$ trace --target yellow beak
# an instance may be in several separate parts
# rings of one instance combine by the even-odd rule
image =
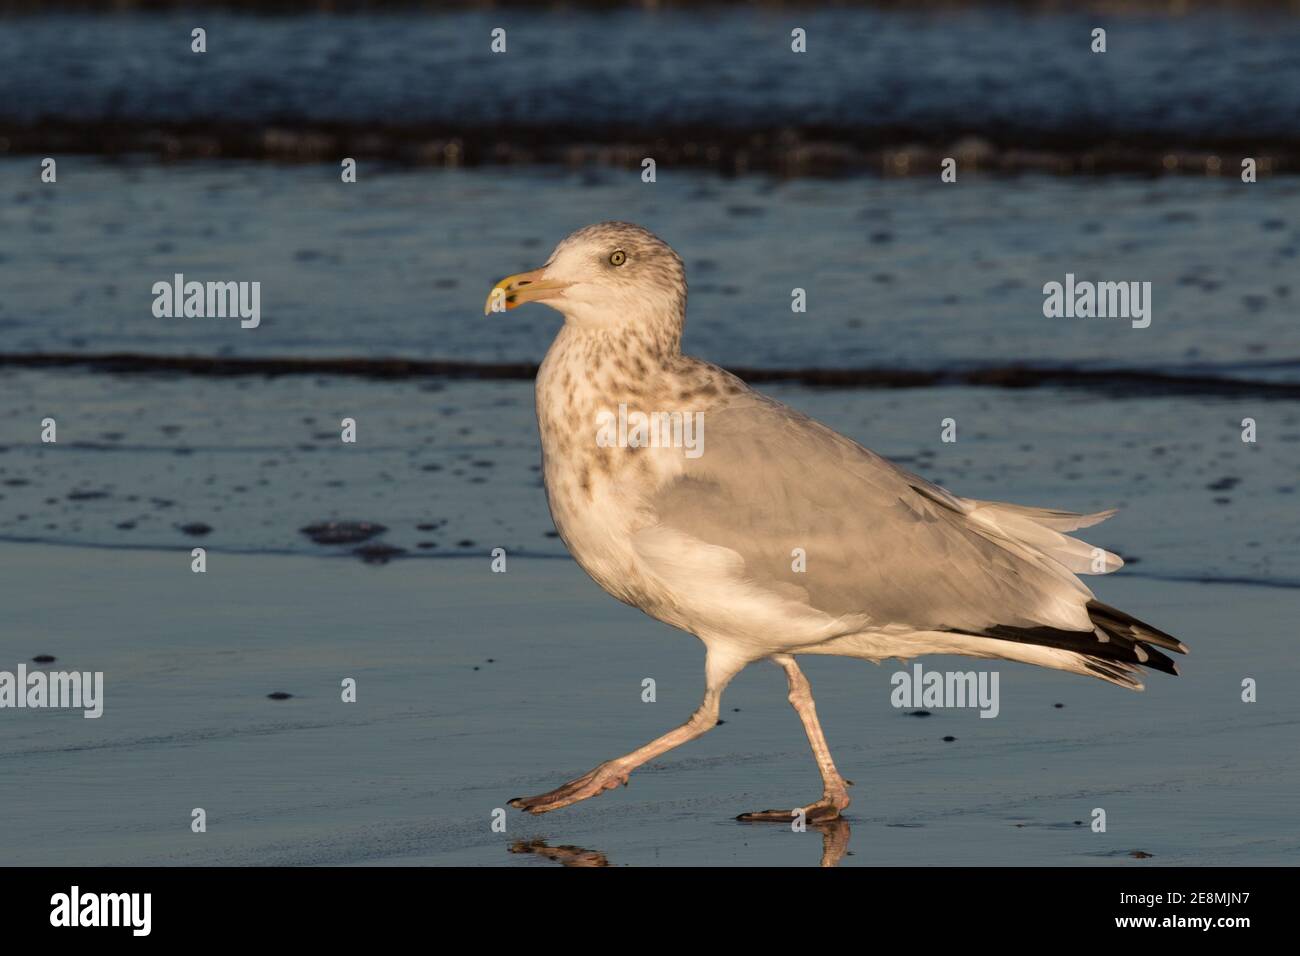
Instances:
[[[506,277],[496,284],[489,294],[485,305],[484,314],[507,311],[528,302],[549,299],[558,295],[570,284],[553,280],[546,280],[541,278],[544,268]]]

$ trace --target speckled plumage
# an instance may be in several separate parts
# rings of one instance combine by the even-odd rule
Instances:
[[[620,404],[648,412],[706,413],[728,398],[749,391],[741,381],[721,369],[681,354],[687,294],[684,265],[672,249],[648,231],[629,223],[611,222],[592,225],[574,233],[558,246],[550,261],[576,249],[591,248],[599,252],[583,257],[597,270],[613,273],[607,255],[619,248],[629,256],[619,279],[651,293],[624,307],[626,320],[609,325],[577,321],[567,322],[558,334],[539,371],[535,388],[545,484],[556,527],[578,563],[615,597],[681,627],[688,624],[672,618],[672,596],[638,572],[636,556],[616,544],[620,534],[631,535],[650,519],[633,504],[639,497],[630,490],[661,486],[680,472],[680,453],[674,450],[596,446],[598,413],[617,409]]]

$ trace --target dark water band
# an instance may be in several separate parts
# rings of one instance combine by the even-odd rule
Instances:
[[[954,369],[906,369],[875,367],[839,368],[730,368],[734,373],[750,383],[788,383],[821,388],[896,389],[961,386],[1012,389],[1067,387],[1124,395],[1192,395],[1300,400],[1300,383],[1249,379],[1201,372],[1142,368],[1108,369],[1008,364]],[[41,369],[78,368],[113,374],[175,374],[211,377],[322,375],[388,380],[430,378],[514,381],[533,380],[538,367],[533,363],[363,357],[255,357],[171,355],[124,353],[41,352],[37,353],[0,353],[0,367]],[[1267,362],[1259,368],[1280,369],[1300,366],[1300,359]]]

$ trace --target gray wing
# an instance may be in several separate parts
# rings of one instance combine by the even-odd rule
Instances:
[[[728,407],[705,413],[703,454],[686,462],[683,473],[660,488],[646,504],[660,526],[740,556],[740,575],[747,583],[801,602],[832,617],[868,617],[874,626],[904,625],[917,629],[951,629],[977,633],[994,626],[1029,627],[1042,626],[1091,631],[1086,605],[1093,595],[1062,563],[978,513],[983,505],[1045,535],[1085,548],[1082,544],[1016,515],[1036,511],[962,499],[900,468],[832,430],[763,396],[751,392]],[[794,571],[792,553],[798,547],[806,554],[806,571]]]

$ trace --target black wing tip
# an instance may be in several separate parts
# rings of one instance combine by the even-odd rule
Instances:
[[[1089,668],[1105,679],[1126,686],[1142,686],[1133,675],[1139,673],[1139,666],[1174,676],[1180,676],[1176,664],[1163,650],[1186,653],[1185,645],[1171,636],[1163,634],[1124,613],[1097,602],[1091,602],[1088,606],[1094,631],[1073,631],[1045,626],[1031,627],[996,625],[974,635],[982,637],[1039,645],[1074,652],[1085,658]]]
[[[1175,637],[1119,609],[1094,599],[1088,602],[1087,607],[1090,617],[1096,625],[1109,634],[1117,632],[1121,635],[1146,644],[1151,644],[1183,654],[1190,653],[1187,645]]]

